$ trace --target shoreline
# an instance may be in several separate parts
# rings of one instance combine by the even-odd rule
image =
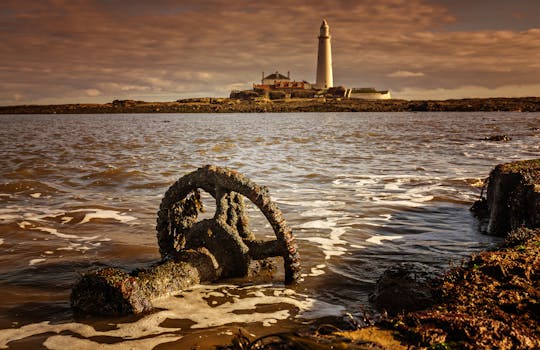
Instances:
[[[531,159],[497,165],[490,173],[486,186],[486,196],[475,202],[471,210],[479,220],[488,222],[486,234],[505,237],[505,242],[497,248],[474,254],[458,266],[452,267],[441,276],[431,280],[423,278],[422,273],[401,271],[411,288],[403,288],[403,277],[394,277],[394,283],[399,283],[399,289],[386,284],[384,288],[392,288],[391,296],[402,304],[377,306],[384,315],[376,322],[367,321],[367,327],[353,324],[350,330],[339,329],[337,325],[325,325],[330,331],[321,332],[321,327],[300,332],[280,333],[252,340],[240,334],[233,339],[232,344],[218,347],[219,350],[238,350],[253,348],[264,350],[305,348],[328,349],[478,349],[485,348],[510,349],[540,349],[539,305],[540,289],[540,159]],[[423,296],[427,291],[430,295],[429,300],[415,297]],[[264,339],[273,339],[264,345],[258,346]],[[413,304],[402,303],[407,300],[415,300]]]
[[[257,349],[261,350],[284,349],[352,349],[365,350],[370,349],[391,350],[424,349],[478,349],[482,348],[513,349],[531,349],[540,347],[538,323],[538,267],[540,252],[540,229],[521,228],[512,232],[502,245],[492,250],[483,251],[473,255],[459,266],[455,266],[446,271],[439,284],[433,287],[436,298],[435,303],[426,309],[404,312],[394,316],[386,316],[373,320],[367,315],[363,327],[337,320],[318,325],[309,325],[293,331],[269,334],[258,338],[250,337],[240,329],[226,345],[217,345],[216,350],[227,350]]]
[[[126,113],[284,113],[307,112],[498,112],[540,112],[540,97],[525,97],[521,98],[481,98],[438,100],[402,100],[398,99],[384,100],[345,99],[338,98],[270,100],[264,99],[199,98],[186,99],[170,102],[151,102],[128,100],[116,100],[112,102],[103,104],[78,104],[0,106],[0,114],[103,114]]]

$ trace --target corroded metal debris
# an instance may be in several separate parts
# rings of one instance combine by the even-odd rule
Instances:
[[[107,315],[117,315],[143,312],[152,309],[151,302],[153,298],[172,294],[197,283],[213,281],[222,278],[247,276],[252,261],[261,260],[271,257],[283,257],[286,284],[296,283],[300,277],[300,259],[292,231],[283,218],[280,210],[271,199],[267,188],[259,186],[243,175],[230,169],[207,165],[181,178],[168,189],[163,198],[157,216],[157,238],[162,260],[153,266],[128,273],[114,268],[106,268],[84,275],[72,290],[71,303],[74,310],[85,313]],[[261,210],[273,229],[276,239],[268,241],[257,240],[249,227],[249,221],[244,204],[245,196]],[[216,201],[216,211],[213,218],[198,221],[198,215],[203,209],[200,190],[207,191]]]

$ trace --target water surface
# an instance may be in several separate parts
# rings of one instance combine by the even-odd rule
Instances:
[[[301,323],[328,315],[357,314],[372,310],[367,297],[384,269],[395,262],[416,261],[443,267],[498,241],[478,232],[478,224],[467,209],[480,194],[479,185],[496,163],[540,157],[540,113],[294,113],[276,114],[23,115],[0,115],[0,281],[3,296],[0,305],[0,347],[32,347],[94,349],[100,344],[110,344],[105,348],[164,348],[196,343],[208,338],[227,337],[241,326],[257,336],[273,330],[293,328]],[[156,212],[166,188],[183,175],[206,164],[232,167],[261,185],[266,185],[296,235],[303,261],[304,282],[293,288],[284,287],[279,272],[271,282],[253,285],[236,281],[202,286],[155,303],[159,310],[149,315],[111,319],[74,319],[69,308],[69,292],[78,275],[93,266],[109,265],[132,269],[159,259],[155,231]],[[260,212],[250,208],[252,225],[261,239],[274,236]],[[482,140],[485,136],[507,133],[513,140],[502,144]]]

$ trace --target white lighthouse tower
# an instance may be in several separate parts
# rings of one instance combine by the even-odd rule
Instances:
[[[316,82],[315,87],[319,89],[324,89],[328,88],[333,87],[333,82],[332,61],[330,37],[329,31],[329,27],[326,19],[323,19],[320,29],[318,48],[317,73],[316,78]]]

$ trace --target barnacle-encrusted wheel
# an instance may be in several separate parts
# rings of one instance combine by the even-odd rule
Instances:
[[[283,218],[280,210],[271,199],[266,187],[259,186],[240,173],[226,168],[207,165],[182,177],[168,189],[163,198],[157,216],[157,236],[161,254],[164,259],[172,257],[182,249],[203,246],[211,250],[226,250],[228,256],[240,256],[246,263],[249,259],[257,260],[280,256],[284,258],[285,276],[285,284],[297,282],[300,277],[300,261],[295,241],[291,230]],[[264,241],[256,240],[249,227],[242,196],[247,198],[259,208],[270,224],[276,236],[276,240]],[[199,189],[203,189],[216,199],[216,211],[213,218],[197,222],[198,213],[203,209]],[[228,266],[230,270],[236,269],[242,271],[241,267]]]

